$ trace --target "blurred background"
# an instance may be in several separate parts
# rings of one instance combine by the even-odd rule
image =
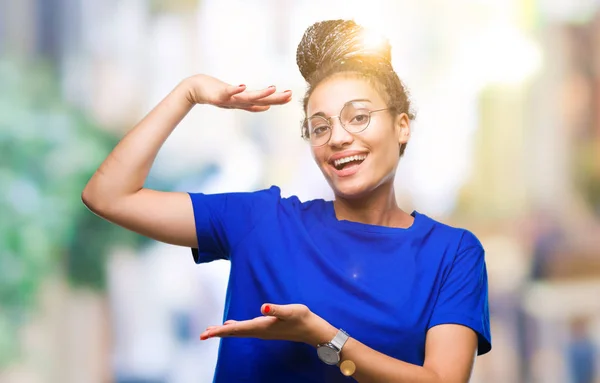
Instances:
[[[401,162],[396,182],[401,207],[474,231],[487,250],[493,342],[493,351],[477,360],[472,382],[600,383],[600,0],[433,0],[410,1],[290,0],[0,0],[0,383],[76,382],[157,383],[211,382],[218,341],[199,342],[198,335],[208,325],[221,322],[228,269],[226,261],[196,266],[188,249],[156,243],[102,221],[87,210],[79,198],[85,183],[119,139],[182,79],[196,73],[207,73],[229,82],[259,89],[273,84],[294,91],[294,102],[259,115],[197,106],[168,140],[154,166],[147,186],[163,190],[215,192],[258,190],[277,183],[285,195],[297,194],[302,200],[333,197],[300,137],[301,103],[305,84],[295,65],[295,49],[306,27],[318,20],[349,17],[388,36],[393,46],[393,65],[410,90],[417,114],[412,139]]]

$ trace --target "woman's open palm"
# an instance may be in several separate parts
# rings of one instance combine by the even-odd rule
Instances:
[[[240,109],[252,112],[260,112],[268,110],[271,105],[280,105],[288,103],[292,97],[292,91],[276,92],[276,86],[271,86],[267,88],[259,90],[247,91],[245,85],[234,86],[213,77],[205,75],[198,75],[188,78],[190,84],[188,96],[190,102],[196,104],[208,104],[223,108],[232,109]]]

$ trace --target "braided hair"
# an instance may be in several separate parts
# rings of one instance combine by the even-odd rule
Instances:
[[[302,75],[307,83],[307,89],[303,102],[303,109],[305,113],[310,96],[316,87],[324,80],[338,73],[346,73],[366,79],[381,93],[389,108],[397,114],[406,113],[410,120],[414,120],[415,116],[412,111],[408,91],[394,70],[391,63],[391,47],[387,38],[376,46],[369,44],[365,37],[368,32],[365,28],[351,20],[329,20],[316,23],[307,28],[297,48],[296,57],[297,64]],[[405,152],[406,143],[400,147],[400,157]],[[302,136],[306,137],[308,133],[303,127]]]

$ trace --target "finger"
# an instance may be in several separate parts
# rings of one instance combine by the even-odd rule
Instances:
[[[209,331],[205,331],[204,335],[208,338],[219,337],[266,337],[268,334],[268,328],[278,319],[271,317],[258,317],[251,320],[243,321],[239,321],[228,325],[220,326]]]
[[[221,326],[209,326],[205,331],[200,334],[200,340],[206,340],[212,337],[215,332],[218,331]]]
[[[262,112],[266,111],[270,109],[270,106],[264,106],[254,105],[252,106],[246,107],[242,107],[239,109],[245,110],[251,112]]]
[[[200,340],[204,340],[215,337],[220,337],[224,335],[237,333],[238,329],[236,325],[240,322],[235,321],[219,326],[209,326],[200,336]]]
[[[204,332],[200,335],[200,339],[203,340],[205,340],[209,338],[209,334],[220,327],[222,327],[220,326],[215,325],[213,326],[208,326]],[[222,326],[230,325],[238,322],[235,320],[228,320],[224,322]]]
[[[210,332],[209,330],[205,330],[204,332],[200,334],[200,340],[207,340],[209,337]]]
[[[282,105],[288,103],[292,100],[292,94],[291,90],[287,90],[279,93],[275,93],[271,95],[255,100],[253,104],[260,105]]]
[[[264,89],[252,91],[248,91],[238,94],[233,97],[236,103],[241,103],[254,104],[254,101],[267,97],[271,95],[276,92],[276,86],[271,86]]]
[[[268,303],[270,304],[264,304],[261,308],[261,312],[266,316],[271,316],[281,318],[281,319],[289,317],[290,311],[289,305],[278,305],[272,304]]]
[[[267,304],[267,303],[262,305],[260,310],[262,314],[266,316],[268,315],[272,315],[274,306],[273,304]]]
[[[229,86],[227,90],[227,93],[229,97],[230,97],[243,92],[246,90],[246,85],[244,84],[240,84],[242,85],[234,86]]]
[[[308,309],[305,305],[297,304],[280,305],[268,304],[264,304],[261,309],[261,311],[264,315],[276,317],[283,320],[287,320],[299,317],[305,315]]]

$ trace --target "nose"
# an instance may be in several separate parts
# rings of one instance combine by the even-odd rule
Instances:
[[[345,129],[341,124],[340,118],[338,117],[336,118],[331,118],[330,123],[331,121],[331,136],[329,142],[330,145],[336,147],[343,147],[348,145],[352,143],[355,137]]]

